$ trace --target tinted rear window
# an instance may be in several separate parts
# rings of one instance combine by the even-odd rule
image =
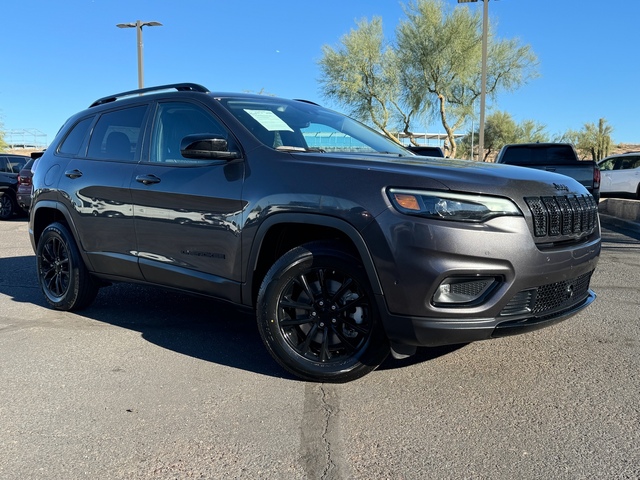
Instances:
[[[548,164],[552,165],[569,164],[575,164],[577,160],[573,149],[567,145],[541,146],[516,146],[509,146],[502,157],[502,163],[520,165],[531,165]]]
[[[61,145],[58,150],[60,154],[73,156],[78,155],[92,121],[94,117],[90,117],[82,120],[75,125],[67,135],[67,136]]]

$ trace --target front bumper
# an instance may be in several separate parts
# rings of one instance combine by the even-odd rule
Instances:
[[[391,211],[379,217],[380,233],[384,238],[375,243],[394,246],[386,254],[374,255],[383,295],[378,299],[384,326],[392,345],[435,346],[463,343],[522,333],[545,327],[571,317],[592,303],[596,295],[589,288],[591,276],[597,265],[601,245],[599,227],[588,237],[560,245],[536,245],[525,219],[517,217],[498,218],[481,225],[463,225],[453,222],[405,221]],[[496,287],[476,303],[444,306],[433,301],[439,288],[446,279],[475,276],[496,278]]]
[[[410,317],[388,314],[385,323],[392,345],[396,345],[396,350],[403,350],[397,345],[405,345],[433,347],[447,345],[460,344],[526,333],[558,323],[575,315],[590,305],[595,300],[596,294],[589,289],[587,296],[579,302],[569,307],[542,315],[535,316],[522,316],[516,319],[491,318],[452,322],[448,319],[439,319],[419,317]]]

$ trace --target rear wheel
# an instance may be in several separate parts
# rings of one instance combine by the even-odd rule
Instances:
[[[0,220],[5,220],[10,219],[13,215],[16,209],[16,201],[9,192],[0,193]]]
[[[37,263],[38,279],[42,290],[49,305],[58,310],[79,310],[90,305],[96,297],[98,290],[97,284],[86,268],[73,238],[65,226],[57,222],[48,226],[43,232],[38,242],[37,251]]]
[[[261,336],[268,350],[278,363],[291,373],[306,380],[324,382],[346,382],[363,376],[378,367],[389,353],[389,346],[381,324],[377,306],[367,277],[361,264],[336,244],[325,242],[318,242],[295,248],[284,255],[274,264],[267,274],[260,289],[258,299],[258,324]]]

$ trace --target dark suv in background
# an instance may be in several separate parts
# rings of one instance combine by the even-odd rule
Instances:
[[[11,218],[17,213],[22,212],[18,208],[18,204],[16,195],[18,182],[18,176],[21,170],[30,159],[29,157],[25,156],[3,153],[0,152],[0,220],[6,220]]]
[[[256,95],[212,93],[198,84],[176,84],[133,91],[102,98],[68,120],[35,167],[29,233],[37,258],[37,275],[46,300],[54,309],[75,310],[91,305],[100,287],[115,281],[141,282],[222,299],[255,310],[261,337],[272,356],[287,370],[307,380],[340,382],[355,379],[376,368],[390,352],[397,358],[415,353],[416,347],[455,344],[529,331],[567,318],[589,305],[595,297],[589,286],[600,252],[600,233],[596,202],[583,186],[569,178],[546,172],[499,165],[418,156],[350,118],[308,102]]]

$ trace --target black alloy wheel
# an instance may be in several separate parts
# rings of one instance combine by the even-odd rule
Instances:
[[[16,203],[9,192],[0,193],[0,220],[6,220],[11,218],[15,211],[16,207]]]
[[[44,230],[39,240],[37,250],[37,257],[38,279],[42,290],[49,305],[57,310],[78,310],[86,307],[94,301],[98,291],[98,286],[87,270],[82,259],[72,236],[62,224],[54,223]]]
[[[345,382],[361,377],[379,366],[389,352],[388,343],[382,329],[375,300],[362,266],[351,256],[332,244],[318,242],[293,249],[278,260],[267,275],[260,290],[258,323],[263,340],[271,354],[285,369],[306,380],[326,382]]]

